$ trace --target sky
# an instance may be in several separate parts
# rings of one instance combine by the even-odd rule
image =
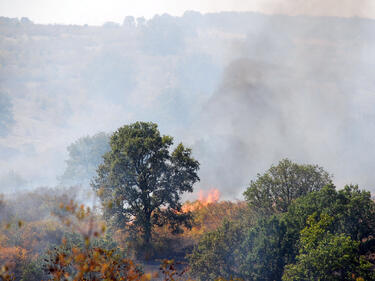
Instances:
[[[78,0],[0,0],[0,15],[8,17],[27,17],[36,23],[51,24],[57,23],[62,24],[79,24],[100,25],[107,21],[122,22],[125,16],[129,16],[150,18],[157,14],[167,13],[176,16],[181,16],[185,11],[190,10],[198,11],[202,13],[229,11],[253,11],[273,14],[277,13],[293,15],[300,15],[354,17],[360,17],[375,18],[375,0],[369,0],[255,0],[147,0]]]

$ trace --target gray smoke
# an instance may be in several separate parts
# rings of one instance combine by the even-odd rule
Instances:
[[[293,15],[325,16],[354,17],[373,17],[375,9],[375,5],[373,1],[369,0],[311,0],[307,1],[299,0],[265,0],[262,9],[271,13]]]
[[[7,124],[7,134],[0,136],[0,174],[6,175],[11,170],[31,186],[57,184],[57,178],[63,175],[69,155],[66,148],[81,137],[94,135],[101,131],[110,133],[120,126],[139,120],[159,123],[162,134],[169,134],[193,147],[194,154],[201,163],[201,182],[196,188],[208,189],[214,187],[220,189],[226,198],[241,198],[241,194],[250,180],[285,156],[295,161],[320,165],[333,174],[337,184],[354,183],[373,190],[375,179],[372,172],[374,155],[375,99],[374,69],[375,57],[375,21],[357,18],[269,16],[253,13],[221,13],[204,15],[194,12],[186,12],[183,17],[157,16],[148,21],[129,18],[121,25],[107,23],[102,27],[83,26],[39,25],[13,19],[0,18],[0,48],[1,54],[0,91],[8,96],[0,110],[5,113],[0,124]]]
[[[12,105],[10,99],[10,97],[4,93],[0,93],[0,136],[6,136],[9,132],[14,122],[14,120],[12,110]]]
[[[293,19],[281,16],[274,16],[264,23],[262,29],[248,33],[247,38],[236,43],[233,49],[237,57],[226,66],[221,83],[203,109],[200,124],[203,124],[201,134],[207,136],[205,140],[197,144],[197,149],[205,158],[204,172],[212,176],[207,182],[221,187],[224,182],[228,196],[235,190],[243,190],[249,180],[281,159],[287,157],[298,162],[319,164],[335,175],[336,183],[340,186],[350,183],[358,183],[363,187],[374,188],[374,179],[371,175],[372,163],[375,153],[372,147],[374,143],[373,138],[375,114],[371,107],[375,102],[373,78],[374,72],[368,67],[374,62],[372,57],[368,57],[368,47],[372,42],[372,34],[368,32],[368,21],[355,19],[345,20],[326,18],[315,19],[302,17]]]

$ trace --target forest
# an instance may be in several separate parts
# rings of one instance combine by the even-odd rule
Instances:
[[[107,21],[100,25],[44,24],[24,16],[17,18],[0,16],[0,280],[45,281],[121,280],[200,281],[308,281],[375,280],[375,203],[374,199],[375,119],[375,18],[298,15],[237,11],[203,13],[189,10],[179,16],[156,14],[150,18],[127,16],[125,9],[123,22]],[[332,9],[325,1],[318,0],[323,9]]]
[[[192,192],[195,183],[199,181],[199,161],[192,156],[192,150],[181,143],[174,144],[173,137],[161,134],[156,123],[149,122],[136,122],[119,128],[112,135],[100,134],[79,139],[68,147],[70,156],[64,176],[81,171],[91,176],[91,169],[97,169],[90,183],[94,196],[82,196],[82,192],[90,192],[78,184],[68,189],[56,188],[42,188],[2,198],[0,204],[1,211],[0,258],[2,280],[289,280],[375,280],[375,204],[370,192],[353,185],[336,188],[332,181],[332,175],[323,168],[314,164],[300,164],[284,158],[249,181],[249,185],[243,190],[243,199],[238,201],[222,201],[218,190],[213,189],[205,194],[201,193],[196,201],[183,201],[183,193]],[[103,153],[101,160],[90,153]]]

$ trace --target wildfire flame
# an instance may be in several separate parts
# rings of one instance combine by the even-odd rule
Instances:
[[[206,205],[217,202],[218,201],[220,197],[220,193],[218,189],[213,188],[208,191],[207,196],[206,193],[204,191],[200,190],[198,194],[198,199],[202,204],[206,206]]]
[[[199,209],[208,205],[214,203],[218,202],[220,198],[220,194],[219,190],[215,188],[211,188],[208,192],[200,190],[198,193],[198,200],[195,201],[191,203],[189,202],[185,203],[182,207],[182,211],[185,212],[193,211]]]

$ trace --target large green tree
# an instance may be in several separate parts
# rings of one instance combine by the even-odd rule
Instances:
[[[199,162],[192,158],[190,149],[179,144],[172,152],[173,138],[169,136],[161,136],[156,123],[137,122],[120,128],[110,138],[110,151],[104,155],[104,163],[99,167],[97,176],[92,185],[98,193],[105,207],[105,214],[107,218],[113,218],[116,223],[138,230],[142,233],[143,241],[146,245],[150,243],[152,236],[153,225],[160,225],[168,224],[174,233],[180,231],[180,225],[189,221],[189,215],[181,212],[181,195],[185,192],[193,192],[193,186],[199,179],[197,172],[199,168]]]
[[[375,276],[373,265],[362,256],[360,256],[359,246],[361,242],[352,240],[351,237],[343,233],[339,234],[332,233],[334,223],[336,219],[326,214],[321,214],[319,222],[316,220],[317,214],[316,212],[307,219],[307,226],[301,231],[299,255],[295,258],[297,263],[286,265],[282,279],[283,281],[314,280],[340,281],[341,280],[374,280]]]
[[[331,176],[322,168],[316,165],[303,165],[294,163],[286,158],[278,163],[276,166],[272,165],[270,169],[262,175],[259,175],[255,181],[251,181],[249,188],[243,193],[246,199],[252,209],[262,215],[271,215],[277,213],[282,213],[287,211],[290,204],[297,198],[305,195],[313,191],[317,191],[326,185],[331,183]]]
[[[325,213],[334,218],[333,231],[337,233],[344,233],[350,236],[354,240],[363,242],[372,240],[375,235],[375,204],[371,198],[371,192],[362,190],[356,185],[348,185],[337,191],[334,185],[329,185],[317,192],[313,192],[296,200],[290,207],[288,211],[285,215],[288,224],[295,226],[295,229],[299,231],[305,227],[308,217],[315,213],[319,215]]]

